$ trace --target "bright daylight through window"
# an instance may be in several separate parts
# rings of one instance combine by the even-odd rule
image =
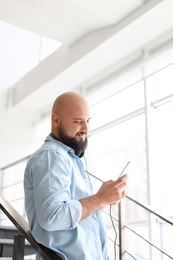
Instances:
[[[131,161],[126,171],[129,175],[129,185],[128,192],[138,200],[148,203],[160,212],[164,212],[167,217],[173,217],[173,211],[170,203],[173,199],[172,178],[173,166],[172,162],[173,132],[173,123],[172,119],[173,107],[173,64],[166,67],[129,86],[116,93],[116,85],[112,84],[112,88],[115,88],[115,93],[109,97],[92,106],[92,111],[91,134],[89,142],[89,146],[86,157],[87,159],[87,170],[97,177],[104,181],[110,179],[116,179],[127,161]],[[147,212],[131,202],[127,200],[125,203],[125,218],[127,223],[137,231],[144,235],[148,239],[154,239],[157,245],[171,253],[172,249],[170,243],[173,238],[173,228],[165,224],[151,214],[150,217]],[[142,252],[134,255],[140,259],[149,258],[149,246],[138,239],[127,230],[126,233],[127,248],[133,252]],[[113,253],[112,241],[114,241],[114,234],[108,213],[105,216],[110,238],[110,249]],[[96,191],[100,185],[99,181],[91,176],[91,180],[94,188]],[[160,253],[153,249],[153,259],[162,259]],[[113,209],[114,216],[118,215],[116,205]]]

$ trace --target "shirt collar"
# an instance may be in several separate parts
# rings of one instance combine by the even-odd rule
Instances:
[[[66,152],[71,154],[72,156],[77,157],[74,152],[74,150],[70,147],[66,145],[57,139],[54,138],[50,135],[48,135],[45,140],[45,142],[52,142],[56,144],[58,144],[58,146],[62,147]]]

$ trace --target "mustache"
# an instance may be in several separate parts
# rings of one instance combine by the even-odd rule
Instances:
[[[86,135],[87,137],[87,132],[83,131],[81,131],[76,134],[79,134]]]

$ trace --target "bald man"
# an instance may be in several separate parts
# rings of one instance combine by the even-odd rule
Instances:
[[[97,193],[94,194],[80,158],[84,155],[88,141],[87,135],[89,130],[90,118],[90,111],[88,103],[84,97],[72,92],[66,92],[58,97],[55,101],[52,108],[52,127],[51,132],[40,149],[35,152],[28,162],[26,167],[24,179],[25,201],[25,205],[31,232],[37,242],[46,246],[55,251],[62,259],[69,260],[108,260],[107,238],[105,226],[102,217],[101,209],[107,205],[119,203],[121,199],[125,196],[127,176],[124,176],[120,179],[116,181],[110,180],[103,183]],[[38,255],[36,259],[41,259]]]

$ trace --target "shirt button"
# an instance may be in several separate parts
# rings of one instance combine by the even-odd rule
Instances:
[[[96,213],[93,213],[93,218],[97,218]]]
[[[96,236],[97,243],[98,241],[100,244],[101,240],[100,242],[100,237],[98,236]]]

